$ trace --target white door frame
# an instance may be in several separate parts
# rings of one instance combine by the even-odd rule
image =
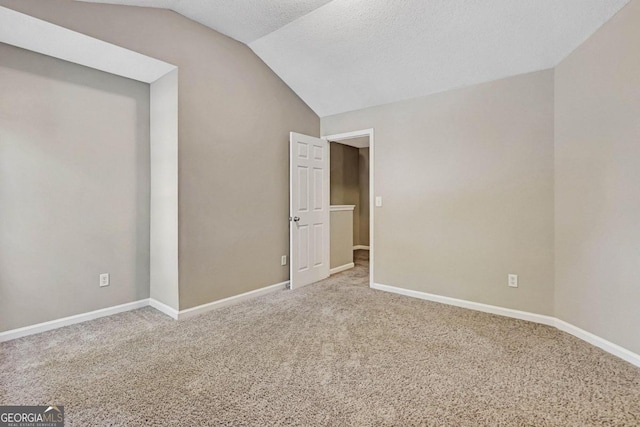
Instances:
[[[369,136],[369,218],[370,223],[369,236],[369,287],[372,287],[374,283],[374,253],[375,249],[374,240],[374,228],[375,202],[374,157],[375,153],[374,130],[375,129],[372,128],[344,133],[322,136],[322,138],[328,141],[338,142],[354,138]]]

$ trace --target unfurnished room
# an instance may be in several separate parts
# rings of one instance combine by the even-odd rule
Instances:
[[[143,426],[640,426],[640,0],[0,0],[0,427]]]

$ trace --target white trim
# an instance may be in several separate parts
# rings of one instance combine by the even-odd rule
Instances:
[[[335,142],[358,137],[368,136],[370,144],[369,157],[369,202],[370,206],[369,211],[370,219],[369,242],[370,240],[369,269],[369,286],[373,288],[374,282],[374,269],[375,265],[374,261],[375,257],[374,255],[375,249],[374,245],[375,233],[374,221],[375,215],[375,161],[375,143],[374,128],[359,130],[345,133],[323,136],[322,138],[329,141]]]
[[[251,299],[280,290],[286,289],[289,281],[279,283],[258,289],[205,304],[179,311],[177,317],[180,320],[186,319],[215,309],[235,304],[245,300]]]
[[[272,285],[195,307],[179,311],[155,299],[149,298],[89,312],[7,331],[0,333],[0,342],[3,342],[59,328],[66,326],[141,308],[150,306],[176,320],[180,320],[195,316],[218,308],[234,304],[286,288],[289,281],[285,281],[277,284]]]
[[[355,264],[352,262],[341,266],[330,269],[330,275],[332,275],[355,267]]]
[[[371,287],[378,290],[449,305],[518,319],[551,326],[570,334],[634,365],[640,367],[640,355],[589,332],[581,329],[567,322],[554,317],[480,303],[443,296],[412,290],[375,283]]]
[[[524,320],[547,325],[554,326],[555,318],[548,316],[490,305],[438,295],[412,290],[375,283],[371,288],[375,289],[407,296],[464,308]]]
[[[111,307],[101,309],[45,322],[3,332],[0,333],[0,342],[3,342],[56,329],[67,326],[132,310],[138,309],[149,305],[149,298],[140,300]]]
[[[371,136],[373,129],[371,128],[369,129],[359,130],[348,132],[338,134],[323,136],[322,138],[332,142],[338,142],[344,140],[356,138],[366,136]]]
[[[365,245],[355,245],[354,247],[353,245],[353,250],[370,250],[370,247]]]
[[[149,306],[154,308],[175,319],[184,319],[216,309],[283,289],[289,282],[287,281],[273,285],[181,311],[176,310],[154,299],[145,299],[54,320],[11,330],[0,333],[0,342],[4,342],[108,316]],[[483,312],[524,320],[555,327],[595,346],[636,366],[640,367],[640,355],[596,335],[575,326],[565,321],[549,316],[464,300],[396,287],[374,283],[371,288],[383,291]],[[331,270],[331,274],[351,268],[355,265],[351,263]]]
[[[330,205],[330,210],[331,212],[340,211],[352,211],[355,209],[355,205]]]
[[[177,320],[179,316],[179,311],[155,299],[151,298],[149,300],[149,305],[159,311],[167,315],[172,318]]]
[[[289,172],[289,219],[289,251],[288,256],[289,271],[290,289],[293,285],[294,268],[293,245],[294,241],[293,234],[293,226],[292,217],[294,209],[293,204],[293,182],[294,178],[293,169],[293,156],[291,142],[291,137],[292,133],[290,133],[289,138]],[[329,212],[329,217],[331,216]]]
[[[572,335],[597,347],[634,365],[640,368],[640,355],[596,335],[579,328],[565,321],[556,318],[554,326],[558,329]]]

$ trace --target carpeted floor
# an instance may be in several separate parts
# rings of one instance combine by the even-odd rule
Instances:
[[[0,344],[0,404],[64,404],[68,426],[143,425],[198,426],[202,425],[399,426],[425,425],[476,426],[537,426],[640,425],[640,370],[576,338],[548,327],[368,289],[366,251],[357,255],[357,267],[300,290],[279,292],[177,323],[150,307]]]

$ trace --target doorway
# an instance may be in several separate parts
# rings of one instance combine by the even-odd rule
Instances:
[[[330,152],[330,273],[335,274],[354,268],[368,268],[369,286],[373,284],[373,265],[374,241],[373,237],[374,191],[373,168],[374,140],[373,129],[326,136],[322,137],[329,142]]]
[[[368,172],[369,180],[368,201],[364,198],[364,204],[368,206],[368,238],[369,254],[367,262],[368,273],[364,271],[363,278],[368,276],[369,288],[374,284],[374,201],[374,149],[375,145],[373,129],[368,129],[318,138],[292,132],[290,134],[290,201],[290,274],[289,289],[295,289],[320,281],[330,276],[331,229],[330,200],[330,149],[330,141],[344,145],[356,144],[358,139],[362,145],[368,143]],[[366,250],[366,245],[360,243],[354,248],[352,239],[345,251],[351,254],[350,266],[341,265],[345,269],[350,268],[354,265],[353,258],[353,250]],[[354,236],[353,224],[349,232],[338,234],[344,236]],[[347,210],[354,207],[342,205],[333,208]]]

